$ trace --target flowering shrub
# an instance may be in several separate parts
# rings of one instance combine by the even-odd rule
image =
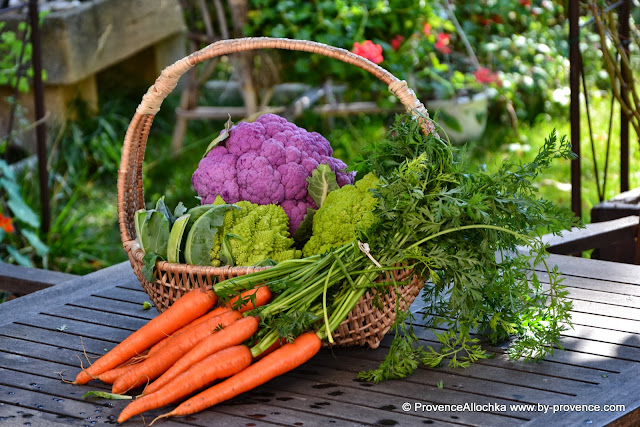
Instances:
[[[246,35],[281,37],[312,40],[344,48],[373,61],[409,83],[421,98],[448,98],[460,93],[471,93],[492,87],[502,101],[512,103],[522,118],[533,119],[539,113],[550,107],[553,91],[563,87],[563,78],[568,69],[566,35],[563,27],[564,13],[562,3],[549,0],[487,0],[460,3],[447,0],[441,3],[409,0],[351,0],[304,2],[289,0],[251,0]],[[352,88],[358,91],[358,98],[376,97],[384,88],[374,85],[375,78],[359,72],[355,67],[315,55],[289,53],[282,55],[284,79],[302,81],[318,84],[327,78],[352,82],[356,76],[359,83]],[[455,24],[454,15],[459,23],[460,29]]]
[[[387,68],[388,62],[387,54],[402,45],[403,39],[399,36],[393,41],[393,35],[401,35],[409,33],[425,22],[425,17],[435,16],[429,2],[410,0],[320,0],[312,2],[302,2],[291,0],[251,0],[245,36],[261,36],[282,37],[316,41],[349,50]],[[328,78],[343,81],[359,81],[351,89],[357,91],[358,99],[378,99],[377,94],[387,90],[378,83],[376,78],[361,71],[356,67],[317,55],[294,52],[276,52],[281,62],[281,76],[286,81],[303,81],[310,84],[319,84]]]
[[[497,72],[503,84],[499,88],[499,97],[506,102],[512,103],[520,119],[532,121],[540,113],[554,108],[554,92],[559,93],[566,84],[566,77],[568,73],[568,50],[565,13],[562,2],[547,0],[480,0],[473,2],[465,2],[464,7],[455,8],[455,13],[479,60],[486,67]]]

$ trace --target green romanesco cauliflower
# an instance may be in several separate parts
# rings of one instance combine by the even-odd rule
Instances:
[[[251,266],[268,259],[278,262],[289,259],[301,258],[301,251],[292,248],[293,242],[289,235],[289,219],[282,207],[274,204],[260,205],[245,201],[241,201],[233,204],[241,209],[228,211],[225,215],[224,223],[216,236],[211,253],[211,258],[215,267],[225,264],[225,256],[234,260],[233,265],[242,266]],[[223,244],[226,238],[231,257],[224,251]],[[225,203],[220,200],[216,200],[214,204]]]
[[[373,211],[376,205],[377,201],[370,190],[379,184],[379,180],[374,174],[369,173],[353,185],[346,185],[330,192],[322,205],[315,214],[313,218],[312,233],[310,238],[303,248],[303,256],[308,256],[325,253],[331,250],[353,241],[356,237],[356,230],[369,228],[375,221]]]

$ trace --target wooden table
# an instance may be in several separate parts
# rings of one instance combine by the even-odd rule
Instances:
[[[382,425],[388,426],[447,425],[477,425],[496,426],[527,425],[565,426],[572,425],[638,425],[640,418],[640,267],[553,255],[552,262],[560,266],[574,303],[573,315],[574,329],[564,334],[563,343],[566,349],[539,363],[509,362],[502,348],[495,348],[496,356],[473,365],[469,369],[421,368],[407,380],[373,384],[357,381],[354,376],[361,370],[375,367],[386,353],[385,349],[325,349],[307,364],[241,397],[194,416],[159,422],[159,426],[189,425],[198,426],[256,426],[279,425],[312,426]],[[143,302],[149,300],[126,262],[0,305],[0,425],[22,425],[41,426],[114,424],[118,414],[128,401],[81,398],[89,390],[109,390],[97,381],[81,387],[65,383],[60,378],[73,379],[81,363],[87,364],[83,350],[89,358],[102,354],[157,314],[154,309],[143,310]],[[625,405],[612,411],[589,411],[589,407],[556,407],[557,413],[552,413],[554,405]],[[433,334],[426,330],[418,330],[425,343],[435,345]],[[158,410],[145,415],[147,423],[165,410]],[[128,425],[144,425],[141,417],[129,421]],[[530,409],[511,405],[533,405]],[[388,336],[382,347],[389,344]]]

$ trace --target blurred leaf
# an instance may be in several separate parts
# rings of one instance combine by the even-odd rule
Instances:
[[[37,229],[40,225],[40,220],[37,214],[27,205],[21,199],[15,198],[11,198],[7,203],[7,205],[13,214],[16,219],[29,225]]]
[[[7,246],[7,250],[8,252],[17,264],[23,266],[28,267],[32,267],[32,263],[28,257],[20,253],[15,247],[10,245],[11,246]]]
[[[21,233],[27,240],[31,246],[35,249],[37,254],[42,257],[49,253],[49,247],[41,241],[37,234],[29,229],[21,229]]]

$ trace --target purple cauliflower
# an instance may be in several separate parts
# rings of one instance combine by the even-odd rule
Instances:
[[[355,172],[346,172],[346,163],[332,156],[333,151],[328,141],[317,132],[309,132],[279,116],[272,114],[264,114],[252,123],[242,122],[232,127],[227,138],[209,152],[200,162],[192,177],[192,183],[203,204],[213,203],[219,194],[226,203],[234,203],[244,200],[263,205],[272,204],[280,204],[289,217],[289,231],[293,234],[304,219],[308,207],[318,209],[315,203],[308,193],[306,180],[321,163],[328,164],[335,174],[340,187],[354,182]]]

